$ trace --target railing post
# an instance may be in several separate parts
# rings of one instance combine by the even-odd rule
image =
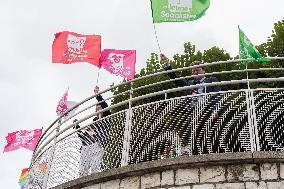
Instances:
[[[251,100],[250,98],[251,106],[251,113],[252,117],[251,117],[252,119],[254,132],[255,142],[255,149],[256,151],[260,151],[259,139],[259,135],[257,122],[256,117],[256,112],[254,98],[253,90],[250,90],[250,94],[251,92],[250,96]]]
[[[129,102],[128,106],[129,104],[128,110],[126,112],[126,118],[124,134],[123,145],[122,153],[121,166],[125,166],[128,165],[129,157],[130,143],[131,137],[132,119],[132,109],[131,104],[133,89],[133,82],[130,83],[131,86],[130,91]]]
[[[259,140],[257,124],[256,117],[254,101],[253,91],[251,89],[247,89],[246,92],[247,111],[248,117],[248,121],[250,136],[251,151],[253,152],[261,150],[260,149],[259,144]]]
[[[51,166],[52,166],[52,162],[53,160],[56,147],[58,135],[59,131],[60,131],[61,119],[58,122],[58,126],[56,127],[56,131],[53,145],[51,149],[51,152],[48,158],[48,163],[46,172],[43,183],[43,189],[46,189],[47,188],[48,180],[50,172]]]

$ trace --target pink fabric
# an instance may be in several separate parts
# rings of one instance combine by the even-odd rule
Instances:
[[[76,62],[86,62],[99,66],[99,60],[101,48],[101,36],[97,35],[83,35],[72,32],[66,31],[62,32],[60,32],[56,34],[55,33],[55,38],[52,45],[52,61],[53,63],[57,63],[70,64]]]
[[[63,95],[60,100],[57,106],[56,111],[57,115],[60,116],[64,114],[66,111],[67,113],[68,107],[67,101],[68,93],[68,89]]]
[[[111,73],[117,75],[119,75],[130,80],[134,78],[135,72],[136,54],[136,50],[120,50],[110,49],[106,49],[101,52],[100,63],[103,67],[103,68],[107,70]]]
[[[25,148],[33,151],[42,133],[42,129],[36,129],[31,131],[23,130],[17,131],[12,133],[8,133],[8,136],[6,136],[7,145],[4,148],[4,152],[7,152],[16,150],[20,148],[20,147],[24,147]]]

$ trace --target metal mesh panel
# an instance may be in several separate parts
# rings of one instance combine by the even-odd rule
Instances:
[[[54,152],[53,159],[50,170],[49,175],[47,186],[47,188],[50,188],[66,182],[74,179],[78,177],[78,164],[80,157],[80,147],[81,145],[79,140],[76,134],[72,134],[71,136],[67,137],[60,141],[56,143],[56,147]]]
[[[44,182],[46,178],[46,176],[48,165],[50,162],[51,152],[52,147],[51,147],[47,149],[34,161],[29,170],[28,182],[25,187],[25,188],[30,189],[42,189],[44,185]]]
[[[284,90],[276,90],[274,91],[256,91],[254,92],[256,115],[257,125],[259,137],[260,149],[266,151],[273,151],[284,150],[284,94]]]
[[[245,92],[229,92],[223,94],[213,95],[209,94],[202,96],[180,98],[167,100],[139,107],[133,110],[131,139],[130,148],[130,163],[135,163],[171,157],[175,157],[181,155],[192,155],[213,153],[251,151],[249,130],[247,118],[247,109]]]
[[[120,166],[121,160],[122,148],[126,114],[124,111],[108,117],[98,120],[81,130],[84,131],[91,129],[95,132],[90,137],[92,142],[89,145],[83,146],[83,139],[76,133],[73,134],[57,142],[52,161],[50,171],[48,176],[47,189],[75,179],[81,176],[85,176],[91,173],[113,168]],[[44,184],[43,178],[38,178],[40,175],[37,168],[40,163],[44,161],[47,164],[51,157],[47,156],[47,152],[45,152],[36,160],[33,166],[34,173],[33,180],[35,186],[38,185],[43,186]],[[49,153],[51,156],[52,150],[48,150]],[[92,169],[96,166],[96,170]]]
[[[123,137],[125,125],[126,113],[127,112],[123,111],[121,112],[120,112],[105,118],[101,120],[98,123],[102,125],[107,125],[108,129],[109,127],[109,132],[108,141],[105,147],[105,151],[103,157],[102,166],[102,170],[114,168],[119,167],[121,162],[121,158],[123,142]]]

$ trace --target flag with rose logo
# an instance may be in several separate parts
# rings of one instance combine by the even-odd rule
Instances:
[[[52,61],[53,63],[57,63],[70,64],[76,62],[87,62],[93,64],[97,66],[99,65],[99,60],[101,48],[101,36],[99,35],[83,35],[72,32],[67,31],[63,31],[55,34],[55,38],[52,45]]]
[[[42,133],[42,129],[36,129],[34,130],[29,131],[27,130],[23,130],[17,131],[10,133],[6,136],[6,139],[7,143],[4,148],[4,152],[7,152],[16,150],[20,148],[21,147],[28,149],[32,151],[34,150],[37,143]]]
[[[67,101],[68,95],[69,88],[68,90],[67,88],[67,90],[63,95],[59,101],[57,106],[56,109],[57,116],[61,116],[63,115],[65,120],[70,119],[75,113],[79,106],[77,106],[78,103],[74,101]],[[64,114],[67,112],[68,110],[69,112],[65,115]],[[69,110],[71,110],[70,112]]]
[[[104,69],[108,70],[111,74],[119,75],[130,80],[134,79],[135,73],[136,54],[136,50],[120,50],[110,49],[106,49],[102,51],[100,59],[100,63]]]

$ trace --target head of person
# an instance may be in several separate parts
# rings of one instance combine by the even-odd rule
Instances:
[[[73,126],[73,129],[77,129],[80,128],[78,124],[77,124]],[[78,121],[77,119],[74,119],[73,122],[74,123]]]
[[[95,86],[94,91],[94,92],[96,95],[99,91],[99,86]]]
[[[169,62],[168,58],[163,54],[160,54],[160,59],[162,63],[168,63]]]
[[[199,80],[203,78],[204,77],[206,77],[202,74],[205,74],[205,68],[202,66],[198,66],[199,65],[202,63],[199,61],[195,61],[191,63],[191,66],[195,66],[197,67],[192,68],[192,69],[191,71],[194,78],[195,79]]]

